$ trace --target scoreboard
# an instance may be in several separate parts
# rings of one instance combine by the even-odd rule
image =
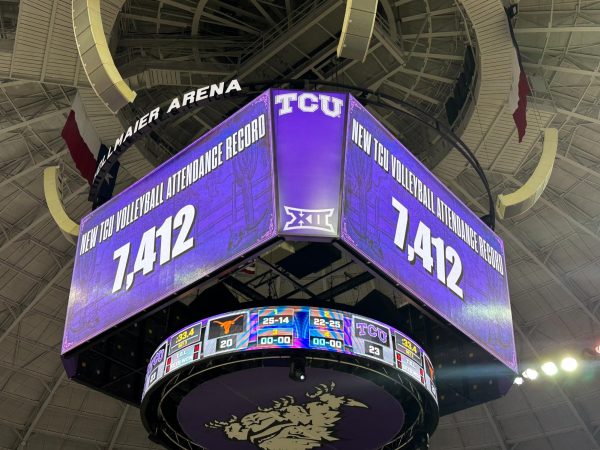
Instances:
[[[415,304],[444,323],[450,331],[468,339],[514,372],[517,367],[503,240],[463,203],[356,99],[349,93],[274,89],[265,92],[176,155],[81,220],[61,353],[66,361],[102,347],[103,339],[122,333],[132,323],[171,307],[172,301],[228,272],[232,274],[250,259],[259,257],[282,240],[323,242],[341,248],[355,262],[368,265],[370,271],[408,296]],[[408,337],[373,320],[330,310],[289,307],[239,311],[197,323],[171,337],[153,369],[157,375],[197,360],[235,351],[277,348],[299,348],[353,354],[400,368],[426,384],[431,376],[426,355]]]
[[[437,403],[433,364],[420,346],[404,333],[380,322],[354,314],[331,309],[305,306],[280,306],[255,308],[214,316],[193,324],[169,337],[158,348],[149,363],[144,386],[143,397],[156,382],[169,373],[187,366],[197,361],[228,353],[270,349],[301,349],[332,352],[369,358],[390,366],[408,375],[424,387]]]

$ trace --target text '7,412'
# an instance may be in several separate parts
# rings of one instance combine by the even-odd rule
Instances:
[[[124,288],[128,291],[133,285],[136,275],[140,273],[147,275],[154,270],[157,256],[159,267],[165,264],[194,247],[194,238],[189,236],[194,223],[196,210],[193,205],[185,205],[173,216],[168,216],[160,227],[153,226],[143,234],[131,271],[127,273],[131,250],[131,243],[127,243],[116,250],[113,255],[113,260],[118,260],[117,268],[112,290],[113,294]],[[157,255],[156,246],[157,238],[160,238],[159,250]],[[179,229],[179,234],[173,240],[173,232]]]
[[[392,205],[398,212],[398,219],[395,232],[394,243],[399,249],[406,253],[408,261],[413,265],[418,257],[421,261],[423,268],[431,275],[436,274],[438,280],[459,298],[463,300],[463,290],[459,285],[463,275],[463,268],[461,258],[453,247],[446,245],[441,237],[432,238],[430,227],[419,221],[412,246],[407,244],[410,225],[409,211],[402,203],[392,197]],[[447,273],[446,262],[450,263],[450,269]],[[435,262],[432,253],[432,246],[435,251]]]

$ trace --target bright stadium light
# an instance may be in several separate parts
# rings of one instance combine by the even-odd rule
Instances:
[[[557,374],[558,372],[558,368],[554,362],[544,362],[546,363],[542,364],[541,368],[544,373],[549,376],[553,376]]]
[[[517,376],[514,380],[514,384],[518,385],[522,385],[524,382],[524,381],[523,377],[519,376]]]
[[[535,369],[529,368],[523,372],[523,378],[525,378],[533,381],[537,379],[539,374],[538,373]]]
[[[562,360],[561,364],[561,368],[566,371],[568,372],[572,372],[577,369],[578,365],[578,363],[576,359],[572,357],[566,357]]]

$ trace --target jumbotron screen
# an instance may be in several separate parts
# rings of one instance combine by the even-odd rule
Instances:
[[[208,318],[192,324],[172,335],[161,344],[150,360],[145,381],[143,395],[159,380],[166,375],[201,360],[234,352],[274,349],[301,349],[326,351],[366,357],[393,367],[408,375],[424,387],[437,402],[433,364],[421,347],[405,334],[380,322],[354,314],[331,309],[303,306],[279,306],[247,309]]]
[[[218,273],[238,258],[248,258],[280,237],[290,240],[337,242],[383,277],[412,296],[421,305],[441,317],[510,368],[516,371],[516,358],[503,241],[422,164],[353,97],[346,93],[275,90],[267,91],[158,168],[83,219],[76,254],[62,350],[65,354],[168,298]]]
[[[388,276],[391,281],[409,292],[476,342],[513,370],[517,368],[503,241],[442,183],[355,99],[350,95],[347,122],[344,179],[344,196],[341,226],[341,240]]]
[[[62,352],[68,351],[132,316],[209,275],[238,256],[274,237],[276,233],[275,225],[271,135],[270,95],[266,92],[168,161],[90,214],[82,220],[68,305]]]

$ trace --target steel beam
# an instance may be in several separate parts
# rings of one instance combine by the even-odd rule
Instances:
[[[72,257],[50,280],[49,279],[40,291],[29,304],[27,304],[15,319],[11,323],[7,328],[3,330],[0,336],[0,343],[9,336],[10,333],[18,326],[21,321],[34,306],[36,306],[39,301],[44,298],[53,285],[61,280],[71,269],[74,260]]]
[[[502,230],[502,233],[507,237],[551,278],[573,301],[592,321],[596,326],[600,326],[600,318],[594,314],[572,290],[538,257],[516,236],[505,226],[498,222],[497,225],[498,229]],[[454,181],[450,183],[455,189],[459,191],[472,203],[483,209],[483,205],[478,201],[461,186]]]
[[[9,132],[13,132],[18,130],[21,128],[26,127],[38,122],[52,118],[56,116],[61,116],[70,112],[71,107],[65,108],[50,112],[43,115],[38,116],[0,129],[0,136]]]
[[[574,112],[575,111],[569,111],[562,108],[557,108],[556,110],[558,114],[559,113],[573,118],[582,120],[586,122],[595,124],[600,125],[600,119],[586,115]],[[557,157],[559,156],[558,154]]]
[[[515,236],[502,225],[498,224],[500,229],[502,229],[504,234],[508,237],[520,248],[535,262],[567,293],[596,324],[600,324],[600,320],[587,307],[570,289],[566,287],[558,277],[544,264]],[[573,403],[559,383],[551,379],[554,383],[559,394],[564,398],[567,405],[591,442],[593,449],[600,449],[600,447],[594,436],[591,427],[583,418],[577,407]],[[541,358],[540,354],[535,348],[526,333],[524,333],[515,319],[514,324],[514,328],[536,358]],[[469,201],[481,207],[483,206],[463,188],[455,182],[451,182],[452,186],[463,194]]]
[[[573,216],[563,211],[554,204],[555,199],[549,200],[545,198],[543,193],[539,200],[543,204],[554,212],[562,217],[566,220],[572,225],[576,228],[583,232],[587,235],[600,242],[600,236],[590,229],[573,218]],[[517,184],[523,184],[513,176],[507,176],[508,179]]]
[[[593,25],[595,26],[567,26],[545,27],[526,27],[520,28],[518,27],[514,29],[514,34],[546,33],[600,33],[600,26]],[[571,11],[572,14],[575,11]]]
[[[66,149],[58,152],[44,159],[39,161],[35,164],[30,166],[25,169],[20,171],[16,174],[4,179],[5,180],[0,181],[0,189],[18,179],[23,176],[35,171],[49,163],[55,160],[60,158],[67,153]]]
[[[539,68],[555,72],[559,72],[577,75],[596,77],[600,76],[600,72],[589,70],[580,69],[571,67],[557,66],[542,64],[524,62],[523,65],[529,68]]]
[[[273,41],[273,43],[252,57],[239,68],[237,76],[240,78],[245,78],[257,69],[261,65],[280,52],[290,43],[304,34],[321,19],[327,16],[339,8],[342,4],[341,0],[333,0],[326,3],[322,6],[312,11],[301,21],[292,26],[290,29]]]
[[[62,371],[62,373],[56,381],[53,386],[51,390],[47,395],[28,427],[18,447],[21,448],[25,448],[26,445],[29,438],[30,437],[42,416],[45,410],[51,401],[56,392],[62,383],[66,378],[66,372]]]
[[[113,432],[107,450],[113,450],[114,448],[120,432],[124,423],[130,407],[129,405],[125,405]]]
[[[600,449],[600,446],[594,435],[592,428],[583,418],[582,414],[566,393],[561,385],[557,380],[550,378],[549,380],[554,384],[557,392],[565,399],[567,406],[574,416],[586,435],[590,440],[592,446],[591,448],[596,450]],[[535,348],[526,333],[524,333],[520,326],[515,321],[514,326],[515,331],[519,334],[523,342],[528,346],[530,350],[537,359],[541,359],[541,355]]]
[[[28,234],[37,226],[51,218],[49,210],[45,212],[45,213],[39,216],[23,229],[19,230],[2,244],[0,247],[0,253],[4,252],[11,245],[18,241],[22,238]],[[89,190],[89,186],[87,185],[82,186],[70,195],[65,198],[65,204],[67,203],[81,194]]]
[[[483,404],[483,408],[487,418],[492,428],[497,441],[500,446],[502,450],[508,450],[506,443],[504,439],[500,430],[500,426],[494,418],[487,404]]]

